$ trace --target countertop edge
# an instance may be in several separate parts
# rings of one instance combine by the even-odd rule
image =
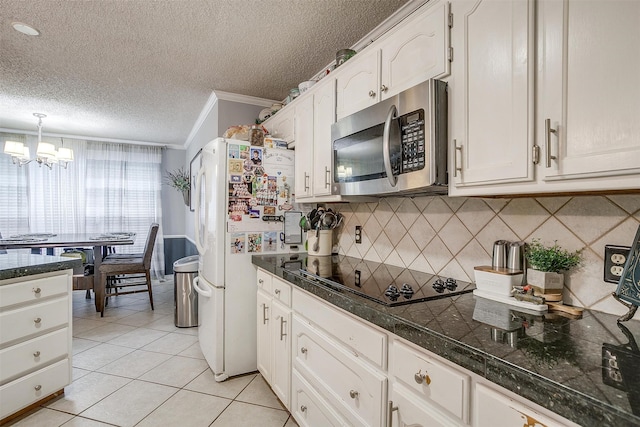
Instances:
[[[34,275],[83,267],[81,259],[42,255],[24,254],[9,254],[0,254],[0,280],[7,280]]]

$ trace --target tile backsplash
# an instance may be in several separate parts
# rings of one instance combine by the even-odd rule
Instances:
[[[617,286],[603,281],[604,245],[611,244],[630,246],[640,222],[640,195],[610,195],[604,196],[544,197],[503,199],[451,198],[444,196],[405,198],[386,198],[374,203],[343,203],[330,206],[346,216],[334,239],[338,246],[337,253],[473,282],[473,266],[491,264],[492,247],[495,240],[503,239],[512,241],[521,240],[528,242],[537,237],[544,243],[557,243],[570,251],[584,248],[582,265],[566,274],[565,303],[615,314],[624,314],[628,310],[610,296]],[[362,244],[354,244],[355,225],[361,225],[363,230]]]

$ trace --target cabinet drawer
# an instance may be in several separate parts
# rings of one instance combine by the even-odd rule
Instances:
[[[386,359],[387,335],[343,313],[321,301],[301,291],[294,289],[293,297],[294,301],[294,310],[298,311],[306,318],[339,340],[359,357],[363,357],[382,370],[386,370]]]
[[[422,398],[443,408],[464,422],[468,422],[468,409],[470,389],[470,378],[454,369],[446,366],[423,352],[414,349],[395,339],[392,346],[389,373],[399,382],[415,392]]]
[[[295,369],[302,373],[324,398],[334,405],[337,409],[351,424],[359,426],[382,426],[384,407],[386,400],[386,377],[336,344],[329,338],[294,315],[294,343]]]
[[[435,410],[417,397],[414,393],[404,388],[396,383],[391,388],[390,396],[392,415],[392,420],[388,427],[402,427],[406,426],[417,427],[448,427],[452,425],[459,424],[453,422],[440,414]]]
[[[0,384],[4,383],[8,380],[24,375],[25,373],[39,369],[55,360],[61,359],[69,354],[69,337],[68,339],[69,328],[64,328],[13,346],[0,350]]]
[[[65,297],[52,300],[0,313],[0,345],[7,343],[20,338],[24,338],[56,328],[67,325],[69,320],[69,300],[66,295]]]
[[[298,424],[303,427],[329,426],[336,427],[340,427],[345,425],[345,423],[328,404],[308,383],[298,372],[294,370],[292,376],[292,399],[291,412]]]
[[[276,277],[273,277],[271,287],[272,285],[272,294],[274,299],[279,301],[288,307],[292,306],[291,305],[291,285],[288,283]]]
[[[526,425],[563,427],[561,426],[576,426],[572,422],[565,420],[566,424],[556,419],[550,418],[527,406],[481,384],[476,384],[475,393],[474,425],[481,426],[504,427],[519,426]]]
[[[70,276],[66,274],[25,281],[7,285],[0,286],[0,308],[22,303],[36,302],[45,298],[68,293],[70,289],[69,284]]]
[[[0,387],[0,419],[5,417],[37,401],[42,399],[63,388],[70,383],[70,365],[69,358],[61,361],[14,381],[6,384]]]
[[[271,293],[272,275],[269,273],[261,269],[258,269],[257,274],[257,286],[261,289],[270,294]]]

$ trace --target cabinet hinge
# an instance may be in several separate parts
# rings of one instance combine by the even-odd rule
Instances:
[[[453,61],[453,47],[449,47],[448,50],[448,61],[451,62]]]
[[[448,27],[451,28],[453,27],[453,13],[449,12],[448,17]]]
[[[538,145],[534,145],[532,148],[532,161],[534,165],[537,165],[539,163],[540,157],[540,148]]]

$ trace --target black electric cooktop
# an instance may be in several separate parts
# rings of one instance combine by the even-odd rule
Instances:
[[[308,256],[300,271],[305,277],[314,279],[337,290],[345,290],[388,306],[396,306],[452,296],[470,292],[475,289],[475,284],[454,279],[394,266],[341,255],[331,256]]]

